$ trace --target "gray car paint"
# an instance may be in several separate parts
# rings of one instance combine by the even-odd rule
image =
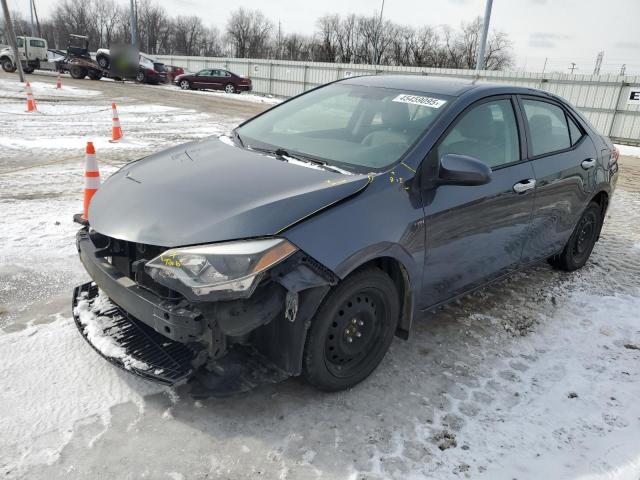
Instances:
[[[367,175],[345,175],[326,170],[293,164],[259,153],[230,146],[216,138],[205,140],[175,147],[130,164],[113,175],[103,184],[93,198],[89,213],[90,223],[95,230],[110,237],[146,244],[171,247],[273,235],[304,217],[358,192],[369,183]]]
[[[381,76],[347,79],[348,83],[446,94],[457,97],[399,163],[373,176],[348,176],[291,165],[275,159],[210,140],[191,145],[185,158],[184,147],[175,148],[128,167],[111,178],[94,198],[90,213],[91,225],[100,233],[137,242],[173,246],[278,234],[284,236],[341,278],[371,259],[385,257],[397,260],[408,273],[413,304],[425,309],[522,266],[521,251],[526,251],[526,262],[539,259],[558,250],[568,238],[579,214],[598,191],[610,194],[616,179],[609,172],[604,153],[598,157],[597,176],[577,169],[586,152],[573,147],[560,162],[534,163],[526,149],[526,134],[521,135],[522,161],[496,171],[489,185],[464,187],[423,185],[423,177],[430,175],[425,158],[452,122],[473,103],[494,95],[528,95],[555,98],[535,89],[417,77]],[[511,191],[514,184],[537,173],[541,181],[539,189],[521,197]],[[609,145],[580,118],[593,144]],[[559,225],[553,237],[546,235],[546,226],[551,219]],[[553,183],[550,179],[564,176],[569,180]],[[525,240],[534,232],[534,241]],[[517,110],[519,123],[525,123]]]

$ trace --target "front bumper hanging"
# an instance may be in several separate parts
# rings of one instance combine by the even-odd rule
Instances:
[[[91,327],[83,322],[78,309],[79,302],[85,301],[89,310],[94,309],[99,290],[95,283],[91,282],[75,287],[73,299],[73,314],[76,325],[85,340],[102,356],[114,365],[151,380],[167,385],[174,385],[191,377],[196,370],[199,350],[186,344],[174,341],[158,333],[154,329],[132,317],[119,307],[111,302],[105,310],[103,304],[94,317]]]
[[[215,360],[208,359],[206,349],[196,343],[187,344],[172,340],[159,333],[150,326],[141,322],[104,297],[99,298],[99,289],[95,283],[91,282],[75,287],[73,299],[73,315],[76,325],[82,336],[100,355],[115,366],[150,380],[170,386],[189,382],[190,393],[194,398],[221,397],[251,390],[261,385],[280,382],[290,376],[250,346],[236,345],[222,358]],[[82,309],[93,311],[91,326],[83,320],[79,302],[87,302]]]

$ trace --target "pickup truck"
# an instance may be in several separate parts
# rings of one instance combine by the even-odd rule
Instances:
[[[44,38],[21,36],[17,38],[17,45],[23,67],[24,73],[31,73],[36,69],[40,69],[40,62],[47,62],[48,58],[47,56],[48,50],[47,42]],[[17,68],[17,66],[12,49],[9,47],[0,50],[0,63],[5,72],[14,72]]]

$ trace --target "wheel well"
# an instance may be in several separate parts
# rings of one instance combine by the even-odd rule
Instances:
[[[373,259],[360,266],[357,270],[369,267],[374,266],[385,272],[393,281],[398,291],[400,304],[400,317],[396,333],[396,335],[406,340],[408,337],[411,325],[413,313],[413,302],[410,279],[406,268],[397,259],[390,257],[382,257]]]

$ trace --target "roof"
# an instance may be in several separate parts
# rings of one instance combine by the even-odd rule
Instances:
[[[449,77],[442,77],[422,75],[369,75],[367,76],[353,77],[342,80],[341,83],[356,85],[403,90],[453,96],[459,96],[473,89],[492,90],[526,90],[521,87],[516,87],[505,84],[482,82],[476,83],[475,79],[464,79]],[[533,89],[525,89],[530,91]]]

